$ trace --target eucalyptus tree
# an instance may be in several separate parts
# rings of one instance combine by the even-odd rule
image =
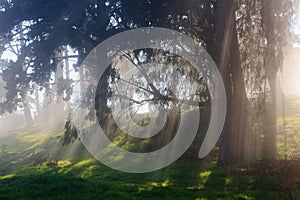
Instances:
[[[30,90],[30,84],[35,83],[44,88],[49,88],[49,81],[60,61],[55,54],[60,47],[69,46],[78,52],[78,65],[73,67],[83,76],[89,73],[94,81],[98,79],[92,71],[81,71],[79,67],[84,58],[100,43],[111,36],[126,30],[141,27],[158,26],[172,29],[187,34],[204,47],[216,62],[223,77],[227,93],[228,113],[220,145],[220,162],[225,163],[236,163],[254,157],[250,154],[255,150],[248,140],[254,141],[250,122],[249,107],[249,90],[257,92],[262,97],[260,102],[266,102],[267,96],[261,94],[268,94],[264,88],[272,90],[274,77],[282,62],[281,46],[285,43],[284,36],[287,32],[293,9],[293,0],[286,0],[278,2],[263,0],[248,1],[244,0],[237,1],[233,0],[190,0],[186,1],[178,0],[109,0],[105,1],[99,0],[75,1],[63,0],[7,0],[0,3],[0,36],[1,52],[8,47],[10,41],[25,40],[25,45],[20,49],[21,53],[16,62],[11,62],[3,74],[7,82],[10,82],[6,99],[1,105],[3,111],[14,110],[21,100],[24,92]],[[100,102],[97,109],[99,121],[103,121],[110,111],[111,85],[115,82],[120,81],[119,72],[111,66],[106,71],[99,83],[101,87],[95,92],[87,85],[80,84],[86,93],[94,94]],[[266,136],[266,146],[274,146],[275,135],[270,134],[274,131],[274,114],[268,116],[264,127],[269,127]],[[148,60],[156,60],[160,52],[152,52],[144,49],[131,52],[129,59],[136,59],[141,52],[147,52]],[[210,113],[209,99],[206,98],[205,112],[207,124]],[[91,99],[82,99],[82,106],[90,107]],[[19,23],[26,24],[21,29],[24,34],[22,38],[18,37],[20,29]],[[164,56],[169,62],[178,59],[173,55]],[[195,80],[196,74],[191,70],[185,70]],[[172,94],[167,92],[168,100],[172,101]],[[187,64],[181,64],[182,68],[189,68]],[[270,87],[262,87],[267,81]],[[31,70],[23,70],[22,65]],[[156,88],[152,87],[152,92],[157,92]],[[267,110],[261,109],[264,115]],[[91,108],[91,112],[95,112],[95,108]],[[269,119],[272,126],[267,125]],[[165,102],[166,98],[158,100]],[[200,94],[206,97],[207,93]],[[251,93],[250,98],[255,97]],[[275,149],[271,147],[273,153]],[[70,79],[70,88],[72,83]]]

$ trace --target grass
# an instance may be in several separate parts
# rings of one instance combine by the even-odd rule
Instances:
[[[72,145],[62,146],[57,137],[63,134],[61,130],[44,131],[39,127],[16,131],[10,131],[6,133],[0,133],[0,146],[7,145],[7,153],[0,152],[0,200],[30,200],[35,199],[76,200],[93,199],[110,200],[114,199],[131,200],[157,200],[161,199],[190,200],[279,200],[288,199],[287,195],[282,191],[278,182],[274,178],[265,176],[264,177],[249,173],[244,169],[234,173],[228,172],[225,168],[217,166],[213,160],[194,160],[194,151],[199,149],[192,147],[178,160],[169,166],[159,171],[143,174],[129,174],[111,169],[103,165],[88,153],[80,142],[76,140]],[[287,147],[290,154],[296,155],[300,152],[299,141],[300,137],[299,112],[294,108],[288,107],[289,114],[286,118],[287,122],[287,139],[289,143]],[[279,154],[284,156],[283,145],[283,134],[278,134],[278,146]],[[50,160],[55,160],[58,165],[48,166],[42,162],[48,155]],[[299,100],[288,102],[292,106],[297,106]],[[279,118],[279,131],[282,124],[282,118]]]
[[[61,134],[60,130],[52,132],[42,132],[38,129],[32,129],[27,131],[23,130],[18,133],[10,133],[6,135],[1,135],[1,142],[7,144],[9,153],[6,155],[1,155],[0,162],[0,200],[31,199],[72,199],[76,200],[93,199],[119,199],[126,200],[143,199],[156,200],[160,199],[197,200],[234,199],[238,200],[249,199],[283,199],[282,194],[278,189],[278,185],[272,179],[259,177],[254,175],[240,174],[228,174],[223,167],[219,167],[211,162],[197,162],[192,165],[188,156],[184,156],[171,165],[161,170],[155,172],[144,174],[129,174],[111,169],[103,165],[92,157],[83,147],[79,141],[66,147],[58,143],[57,135]],[[57,165],[53,166],[48,166],[44,163],[36,163],[36,159],[45,157],[49,152],[51,159],[57,159]],[[28,151],[32,153],[24,155]]]
[[[5,175],[0,177],[0,199],[103,199],[186,199],[251,199],[280,199],[276,184],[267,179],[246,175],[241,176],[240,174],[232,175],[227,175],[224,169],[210,164],[205,167],[201,166],[192,169],[189,164],[181,160],[160,171],[144,174],[131,174],[115,171],[104,166],[94,159],[91,158],[77,163],[73,163],[66,166],[61,166],[49,167],[45,165],[23,167],[15,173]]]
[[[286,111],[285,121],[282,119],[284,119],[282,115],[281,109],[279,109],[278,115],[279,113],[277,128],[277,148],[278,154],[280,158],[285,158],[285,155],[286,157],[291,159],[300,158],[300,104],[300,100],[299,96],[293,95],[286,97],[285,107]],[[286,147],[285,145],[286,142]]]

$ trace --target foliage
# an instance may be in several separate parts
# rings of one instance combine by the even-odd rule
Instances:
[[[225,82],[229,110],[225,129],[224,140],[227,145],[220,143],[221,149],[232,150],[225,156],[232,157],[233,162],[249,158],[245,154],[254,152],[252,142],[246,144],[246,140],[255,141],[256,137],[248,126],[248,105],[252,106],[255,114],[259,112],[264,118],[264,130],[262,134],[269,137],[264,137],[265,144],[272,143],[270,155],[275,155],[275,134],[276,119],[271,106],[275,104],[273,99],[275,95],[274,86],[275,75],[282,66],[283,56],[282,47],[287,42],[286,38],[291,35],[290,26],[295,4],[295,0],[286,0],[275,3],[261,0],[249,1],[242,0],[238,1],[231,0],[223,1],[211,0],[207,1],[199,0],[182,1],[178,0],[113,0],[104,1],[100,0],[75,1],[59,0],[48,1],[44,0],[5,0],[0,2],[0,41],[1,53],[5,50],[12,50],[17,56],[17,60],[6,63],[1,72],[2,78],[8,83],[5,87],[7,93],[5,101],[0,103],[0,112],[13,111],[19,106],[27,106],[25,101],[28,91],[33,92],[36,88],[40,90],[45,89],[45,93],[54,88],[51,84],[52,78],[56,76],[56,96],[67,94],[64,100],[70,100],[73,80],[69,78],[64,79],[62,74],[54,74],[59,68],[59,63],[68,58],[61,54],[62,47],[69,47],[79,54],[74,56],[78,59],[78,63],[73,66],[76,71],[80,70],[78,66],[94,47],[109,37],[122,31],[139,27],[159,26],[179,31],[194,38],[197,43],[206,48],[214,60],[218,63]],[[109,79],[114,81],[119,74],[111,67],[104,75],[99,83],[97,91],[93,91],[91,85],[86,86],[86,92],[92,97],[97,96],[96,109],[90,106],[94,99],[84,99],[80,103],[91,111],[87,117],[92,121],[96,111],[100,124],[106,117],[111,91]],[[154,96],[163,98],[165,104],[172,103],[173,97],[170,91],[173,84],[167,80],[169,86],[162,91],[152,88]],[[77,136],[76,131],[67,120],[65,135],[62,139],[63,144],[71,143]],[[99,77],[91,69],[82,75],[90,81],[97,81]],[[229,47],[222,53],[227,56],[227,61],[220,64],[219,60],[223,57],[220,51],[224,46]],[[202,77],[197,76],[191,69],[187,73],[200,83]],[[262,119],[255,115],[251,121],[253,125]],[[131,61],[137,61],[137,52],[124,52],[134,55]],[[148,50],[142,50],[148,54],[150,61],[154,56]],[[228,29],[230,33],[228,38],[223,37]],[[184,69],[188,68],[186,63],[180,63]],[[230,13],[225,12],[229,4],[231,9]],[[226,22],[227,18],[232,19],[234,23]],[[269,108],[266,102],[272,98]],[[161,56],[171,60],[171,56]],[[116,127],[109,127],[113,132]],[[85,77],[86,73],[91,76]]]
[[[64,136],[58,136],[58,140],[59,138],[61,142],[63,145],[71,144],[69,143],[74,143],[74,140],[78,138],[78,133],[76,128],[72,124],[70,120],[68,120],[65,125],[64,134]]]
[[[99,0],[79,1],[64,1],[56,0],[51,2],[34,0],[28,1],[23,1],[15,0],[13,1],[2,1],[0,13],[0,40],[2,49],[8,49],[13,50],[11,47],[23,41],[18,53],[17,51],[18,60],[9,64],[3,72],[7,78],[5,81],[10,83],[10,87],[7,87],[8,92],[7,99],[1,106],[5,111],[10,111],[16,108],[16,105],[20,103],[25,91],[32,89],[30,85],[34,82],[43,87],[49,88],[49,81],[51,77],[51,73],[55,71],[58,63],[62,58],[56,56],[55,53],[62,45],[67,45],[77,50],[79,59],[78,64],[80,64],[84,57],[98,44],[107,38],[121,31],[132,28],[150,26],[159,26],[172,28],[190,34],[199,39],[205,44],[205,41],[213,40],[207,36],[211,35],[212,25],[209,21],[212,20],[214,1],[203,2],[199,0],[194,0],[189,3],[176,2],[168,0],[161,1],[155,0],[151,1],[147,0],[138,1],[117,1],[113,0],[105,1]],[[195,17],[200,12],[201,16]],[[202,23],[204,19],[207,23]],[[161,13],[162,8],[165,12]],[[194,4],[199,6],[191,6]],[[190,15],[188,11],[192,11]]]

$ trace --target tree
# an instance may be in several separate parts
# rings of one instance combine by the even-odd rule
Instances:
[[[257,128],[251,128],[253,132],[248,139],[248,144],[255,147],[254,152],[250,157],[254,159],[272,159],[276,158],[276,102],[277,95],[276,80],[277,73],[282,70],[283,57],[282,48],[289,43],[288,38],[293,37],[290,27],[293,14],[296,5],[295,1],[288,0],[279,2],[263,1],[241,1],[241,5],[238,11],[238,28],[239,43],[241,54],[242,66],[249,103],[249,107],[252,113],[250,116],[251,126]]]
[[[25,40],[26,44],[20,49],[21,53],[16,62],[12,62],[5,72],[9,81],[18,77],[8,89],[7,101],[1,105],[4,110],[13,110],[20,101],[20,97],[23,91],[30,90],[29,85],[34,83],[46,88],[60,61],[55,54],[62,46],[70,46],[78,51],[78,67],[84,58],[98,44],[109,37],[122,31],[134,28],[148,26],[159,26],[180,31],[192,37],[206,49],[216,62],[223,76],[228,98],[228,113],[220,147],[220,161],[224,164],[232,164],[241,162],[250,158],[257,158],[250,153],[256,151],[252,145],[246,145],[249,138],[253,143],[257,136],[253,136],[250,121],[249,108],[255,96],[255,103],[263,108],[260,116],[265,116],[265,146],[272,151],[264,153],[273,158],[275,154],[274,143],[275,136],[274,128],[276,124],[274,114],[268,114],[266,107],[269,95],[275,97],[274,82],[274,77],[282,61],[281,47],[285,42],[284,38],[292,13],[293,0],[286,0],[275,3],[262,0],[249,1],[217,0],[204,1],[202,0],[176,1],[166,0],[118,0],[102,1],[98,0],[78,1],[59,0],[47,1],[34,0],[28,1],[15,0],[2,2],[0,12],[0,38],[2,49],[6,48],[10,41]],[[86,92],[96,95],[101,101],[103,107],[97,110],[99,114],[109,113],[109,98],[111,98],[111,80],[118,80],[119,73],[111,66],[99,82],[103,85],[96,91],[92,91],[88,85],[81,84],[81,88],[86,88]],[[175,103],[167,87],[165,95],[152,85],[148,83],[153,95],[160,98],[161,102]],[[146,49],[133,52],[127,52],[127,60],[136,59],[142,51],[146,53],[148,60],[156,60],[160,52],[152,52]],[[92,71],[82,71],[76,67],[74,68],[80,71],[81,78],[90,76],[92,82],[98,79]],[[24,33],[23,37],[17,37],[20,23],[27,24],[21,28]],[[199,76],[191,70],[187,70],[192,79],[196,80]],[[174,55],[168,55],[164,57],[170,61],[178,61]],[[33,72],[28,73],[21,70],[23,64]],[[84,99],[83,106],[90,107],[90,99]],[[275,101],[272,97],[270,109],[274,108]],[[252,92],[249,98],[249,89],[257,93],[259,98]],[[209,104],[204,106],[209,109]],[[274,61],[276,65],[268,61]],[[210,112],[204,112],[209,116]],[[65,89],[61,94],[66,93]],[[182,65],[187,68],[187,64]]]

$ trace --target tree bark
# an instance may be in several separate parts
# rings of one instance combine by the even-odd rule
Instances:
[[[247,129],[247,99],[241,66],[240,54],[236,27],[235,4],[234,0],[219,0],[217,11],[216,31],[218,55],[217,64],[222,74],[227,96],[227,105],[228,109],[225,124],[221,138],[219,157],[219,163],[223,165],[241,163],[245,158],[245,133]]]
[[[276,85],[276,79],[272,77],[269,80],[271,96],[271,102],[268,102],[265,109],[264,129],[263,146],[263,156],[262,158],[266,160],[275,159],[277,150],[276,145],[276,131],[277,119],[276,104],[277,100]]]
[[[276,158],[276,127],[277,123],[276,102],[277,96],[276,89],[276,76],[280,63],[275,60],[277,55],[276,49],[278,49],[278,44],[276,44],[275,31],[275,20],[274,16],[275,10],[274,6],[270,0],[264,0],[263,3],[263,17],[265,36],[267,40],[267,45],[265,58],[265,63],[266,75],[269,83],[270,89],[271,101],[266,103],[264,125],[263,151],[263,159],[267,159],[267,160]]]

